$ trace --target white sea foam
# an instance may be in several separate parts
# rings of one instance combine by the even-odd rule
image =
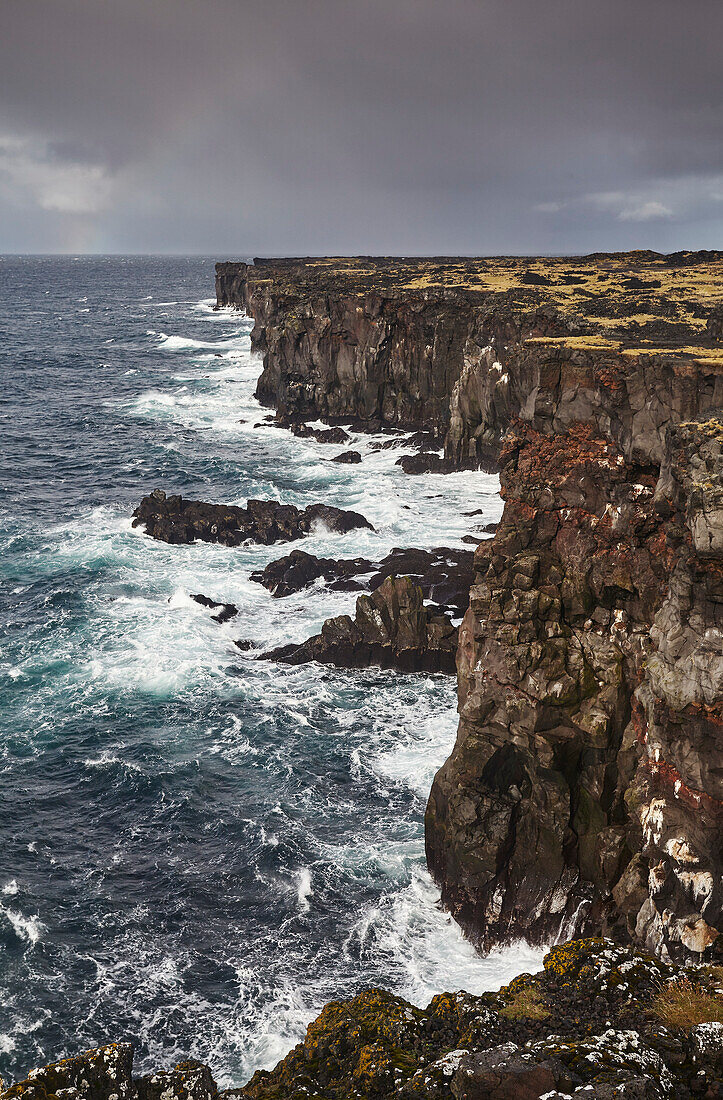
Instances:
[[[441,908],[438,891],[423,865],[421,844],[408,886],[383,896],[378,905],[363,913],[352,928],[345,943],[346,953],[375,958],[375,965],[382,969],[385,961],[391,973],[397,973],[397,984],[401,994],[422,1008],[434,994],[440,991],[464,990],[475,995],[498,988],[523,971],[540,970],[544,951],[520,944],[483,956],[478,955],[449,915]]]
[[[36,913],[28,918],[18,911],[9,909],[0,904],[0,915],[6,919],[19,939],[33,945],[38,941],[45,927]]]
[[[2,894],[6,896],[15,896],[18,892],[19,888],[16,880],[12,879],[3,886],[2,890]]]
[[[231,349],[235,348],[234,338],[238,337],[240,330],[237,330],[218,340],[207,341],[175,335],[168,335],[164,333],[148,333],[159,336],[159,346],[165,351],[182,351],[196,349],[210,349],[215,351],[223,349]]]
[[[310,908],[310,902],[309,900],[313,893],[312,882],[312,874],[310,868],[304,867],[297,872],[297,895],[299,908],[302,913],[308,913]]]

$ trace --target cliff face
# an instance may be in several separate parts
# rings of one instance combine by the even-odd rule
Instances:
[[[722,921],[723,490],[721,484],[723,361],[717,312],[700,301],[721,290],[720,257],[657,257],[653,254],[563,261],[490,261],[360,261],[218,265],[218,304],[245,307],[255,318],[254,345],[265,354],[258,395],[284,414],[434,428],[454,465],[499,467],[506,510],[496,536],[477,550],[475,580],[458,647],[460,725],[456,747],[434,781],[426,819],[428,860],[446,903],[473,939],[483,947],[521,935],[540,941],[605,929],[677,959],[713,947]]]

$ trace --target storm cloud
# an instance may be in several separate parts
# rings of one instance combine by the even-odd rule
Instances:
[[[625,248],[723,248],[723,2],[716,0],[353,0],[3,0],[0,9],[0,251],[198,252],[226,257],[269,254],[577,252]]]

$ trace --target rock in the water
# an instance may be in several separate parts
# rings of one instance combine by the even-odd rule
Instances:
[[[425,600],[437,610],[459,617],[463,615],[469,603],[469,594],[474,575],[473,562],[474,554],[470,551],[444,547],[429,550],[412,548],[395,548],[376,565],[377,573],[370,578],[368,584],[372,591],[378,588],[389,575],[410,577],[421,589]]]
[[[374,568],[374,564],[362,558],[336,560],[320,558],[299,550],[294,550],[289,554],[268,564],[264,569],[251,574],[250,579],[263,585],[277,598],[286,597],[301,590],[320,578],[332,583],[333,588],[345,590],[359,589],[362,585],[350,579],[360,574],[370,573]]]
[[[236,546],[248,540],[268,545],[278,541],[292,541],[305,536],[319,523],[332,531],[344,533],[359,527],[372,529],[371,525],[361,514],[322,504],[311,505],[303,510],[276,502],[250,499],[245,508],[233,505],[213,504],[185,499],[178,495],[167,496],[162,490],[155,490],[145,497],[133,513],[133,527],[144,525],[147,533],[156,539],[174,544],[187,544],[199,540]]]
[[[397,460],[396,465],[400,466],[406,474],[414,475],[429,473],[449,473],[454,471],[456,467],[452,463],[435,452],[421,452],[414,455],[406,455]]]
[[[349,441],[350,437],[342,427],[336,426],[329,428],[314,428],[305,422],[283,417],[272,418],[276,426],[289,429],[294,435],[300,438],[312,438],[318,442],[328,444],[341,444]]]
[[[231,603],[227,603],[220,601],[216,601],[202,594],[191,594],[190,598],[204,607],[218,609],[211,617],[215,621],[222,624],[234,617],[238,614],[238,607]]]
[[[330,461],[346,464],[357,464],[361,463],[362,459],[361,453],[355,450],[347,450],[333,457]]]
[[[421,588],[406,577],[388,577],[372,595],[358,597],[355,618],[345,615],[326,620],[320,634],[298,645],[291,644],[263,654],[265,658],[295,665],[313,661],[351,668],[379,665],[384,668],[395,667],[405,671],[455,672],[457,630],[447,616],[429,610],[424,604]]]
[[[300,590],[319,578],[324,578],[332,589],[349,591],[362,588],[374,591],[390,575],[410,576],[422,589],[424,599],[434,604],[438,610],[444,610],[459,616],[463,615],[469,601],[469,591],[473,576],[473,553],[469,551],[442,547],[432,550],[395,548],[376,564],[363,558],[347,559],[322,559],[298,550],[270,563],[262,570],[251,574],[251,579],[263,585],[276,597],[285,597]]]

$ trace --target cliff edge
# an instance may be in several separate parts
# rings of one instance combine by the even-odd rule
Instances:
[[[447,906],[481,948],[522,936],[538,943],[597,931],[635,942],[671,960],[715,955],[722,919],[723,695],[723,419],[723,257],[718,253],[630,253],[569,258],[287,260],[217,265],[217,304],[246,309],[256,321],[251,340],[264,359],[257,395],[288,420],[310,418],[431,430],[444,447],[449,467],[499,469],[506,509],[495,537],[477,549],[470,605],[460,631],[457,657],[460,721],[456,748],[434,780],[426,817],[427,860]]]

